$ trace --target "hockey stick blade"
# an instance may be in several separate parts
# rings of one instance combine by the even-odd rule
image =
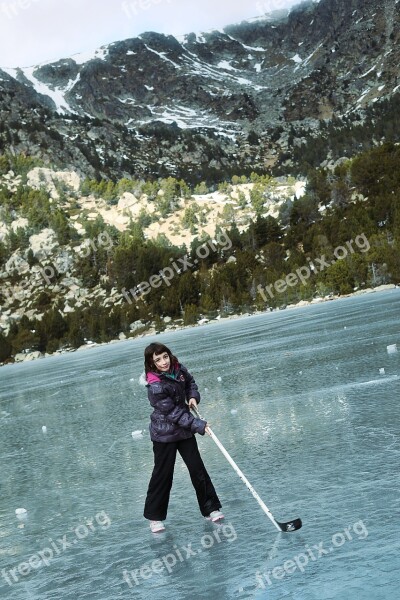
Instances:
[[[283,532],[292,532],[298,530],[302,527],[302,522],[300,518],[298,518],[294,520],[289,522],[283,523],[277,522],[279,526]]]

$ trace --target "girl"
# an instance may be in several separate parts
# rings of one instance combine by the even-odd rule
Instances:
[[[150,436],[153,443],[154,467],[148,489],[143,516],[150,521],[151,532],[165,531],[163,522],[166,518],[177,450],[187,466],[196,493],[200,511],[204,517],[215,522],[225,517],[220,511],[221,505],[210,478],[202,461],[194,434],[198,433],[202,435],[207,431],[207,422],[194,417],[190,412],[190,407],[196,407],[200,400],[198,388],[192,376],[164,344],[152,343],[144,350],[145,368],[149,402],[153,408],[150,426]]]

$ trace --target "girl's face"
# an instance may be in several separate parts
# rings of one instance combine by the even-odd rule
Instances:
[[[168,372],[170,368],[170,358],[167,352],[163,352],[162,354],[158,354],[154,353],[153,356],[153,360],[154,364],[158,371],[164,372]]]

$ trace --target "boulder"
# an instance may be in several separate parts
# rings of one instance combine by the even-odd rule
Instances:
[[[56,183],[62,183],[73,192],[77,192],[80,187],[80,178],[78,174],[74,172],[64,171],[53,171],[50,169],[40,167],[36,167],[27,173],[28,185],[29,186],[36,189],[45,188],[53,199],[59,199],[59,194],[56,187]]]
[[[139,320],[132,323],[131,323],[129,327],[131,332],[137,331],[136,330],[144,327],[145,325],[145,323],[140,320]]]
[[[27,261],[16,252],[15,252],[5,264],[5,271],[12,274],[15,269],[19,274],[23,274],[29,272],[29,265]]]
[[[55,248],[58,246],[58,242],[56,234],[53,230],[49,228],[45,228],[38,234],[31,235],[29,239],[30,246],[36,258],[40,260],[47,257],[53,253]]]
[[[17,353],[14,358],[15,362],[21,362],[32,361],[41,358],[45,357],[44,356],[41,352],[37,351],[32,351],[34,352],[22,353]]]

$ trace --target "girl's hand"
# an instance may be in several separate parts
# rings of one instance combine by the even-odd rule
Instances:
[[[192,407],[197,409],[197,402],[195,398],[191,398],[188,403],[189,409],[192,408]]]

